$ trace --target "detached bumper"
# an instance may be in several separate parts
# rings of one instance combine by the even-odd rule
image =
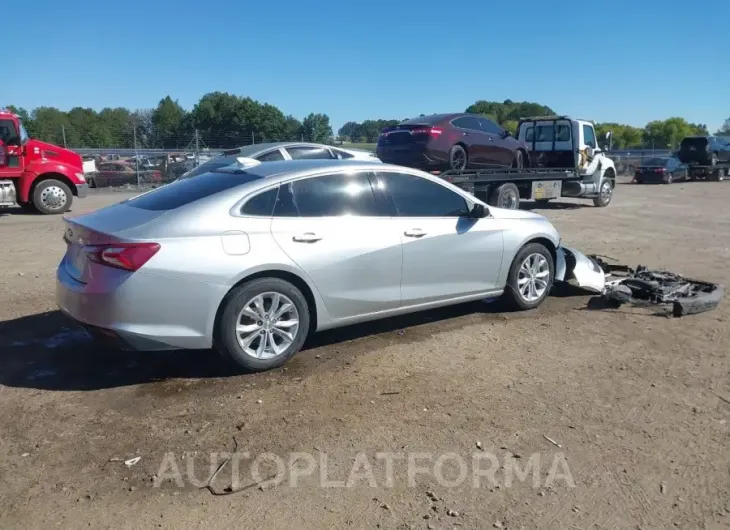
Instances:
[[[579,251],[575,249],[561,246],[558,250],[556,262],[556,281],[563,281],[573,286],[599,294],[603,292],[606,286],[606,275],[604,271],[597,262]]]
[[[86,184],[77,184],[76,186],[77,192],[76,196],[79,198],[84,198],[88,196],[89,191],[89,187],[88,183],[84,183]]]

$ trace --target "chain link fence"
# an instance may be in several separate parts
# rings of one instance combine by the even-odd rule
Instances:
[[[177,135],[168,135],[163,139],[153,139],[140,128],[126,128],[122,130],[107,132],[103,136],[95,139],[88,135],[82,140],[77,131],[61,128],[58,134],[44,135],[46,141],[66,146],[83,157],[88,181],[92,187],[111,187],[142,185],[157,185],[173,181],[187,171],[229,149],[255,144],[284,141],[310,141],[302,135],[283,135],[268,137],[264,134],[242,134],[235,131],[203,134],[198,131]],[[650,158],[666,158],[672,156],[671,150],[645,149],[612,150],[608,156],[614,160],[619,175],[633,175],[636,168]],[[377,138],[363,138],[348,142],[337,139],[328,138],[321,143],[374,151]]]

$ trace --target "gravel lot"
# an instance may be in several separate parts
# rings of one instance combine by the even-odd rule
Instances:
[[[0,229],[4,250],[0,255],[0,526],[4,528],[154,527],[329,528],[644,528],[728,528],[730,521],[729,381],[730,303],[712,312],[682,319],[665,318],[645,309],[590,310],[588,296],[555,296],[531,313],[503,314],[492,304],[475,304],[321,334],[283,370],[257,375],[233,375],[213,352],[121,353],[97,348],[54,310],[54,270],[63,252],[60,218],[32,215],[0,209]],[[730,285],[730,183],[699,182],[657,186],[619,185],[611,206],[601,210],[588,203],[561,202],[541,211],[555,222],[566,244],[634,265],[640,263]],[[219,473],[211,488],[222,493],[238,469],[242,491],[220,497],[203,488],[211,454],[222,462],[234,439],[251,458],[239,456]],[[98,208],[130,194],[101,192],[76,203],[76,212]],[[266,479],[277,457],[286,465],[288,476],[279,484],[253,482],[257,474]],[[460,480],[458,461],[466,463],[466,480]],[[392,471],[379,453],[392,454]],[[413,463],[426,471],[408,476]],[[124,461],[138,456],[140,462],[128,467]],[[177,465],[182,483],[171,479]],[[349,487],[336,487],[333,481],[349,481]],[[478,471],[499,468],[491,477]]]

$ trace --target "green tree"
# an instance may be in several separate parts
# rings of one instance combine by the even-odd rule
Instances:
[[[545,116],[557,114],[549,107],[538,103],[530,102],[515,102],[508,99],[501,103],[492,101],[480,100],[468,107],[465,112],[483,115],[493,120],[504,127],[505,123],[514,121],[515,122],[524,117],[537,116]]]
[[[302,131],[305,141],[321,143],[325,143],[334,135],[331,127],[329,118],[326,114],[316,113],[311,113],[302,121]]]
[[[179,148],[181,144],[185,144],[192,138],[187,138],[184,128],[186,112],[179,104],[177,100],[173,100],[169,95],[160,100],[160,101],[152,113],[151,119],[155,132],[155,143],[162,147],[170,147]]]
[[[285,137],[282,139],[290,141],[295,140],[299,140],[303,137],[302,123],[297,119],[290,115],[287,115],[285,119]]]

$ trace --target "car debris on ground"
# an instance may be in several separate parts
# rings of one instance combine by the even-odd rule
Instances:
[[[594,254],[586,255],[572,248],[561,247],[557,263],[556,279],[585,290],[599,294],[608,303],[609,307],[618,307],[625,304],[630,304],[638,307],[659,306],[671,306],[673,317],[680,317],[705,312],[716,308],[724,297],[724,286],[702,280],[688,278],[673,272],[651,269],[641,264],[635,268],[617,263],[609,263],[613,258]]]

